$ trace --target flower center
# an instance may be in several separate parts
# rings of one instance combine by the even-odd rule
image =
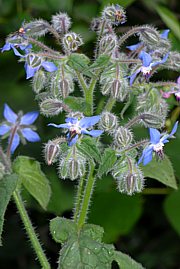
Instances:
[[[144,66],[141,67],[141,73],[142,71],[143,75],[150,75],[151,70],[152,70],[151,66],[146,67]]]
[[[164,144],[161,142],[158,143],[153,145],[153,149],[157,154],[159,151],[163,151]]]
[[[72,125],[69,130],[71,130],[69,131],[77,134],[81,134],[81,127],[80,126],[76,124],[72,124]]]

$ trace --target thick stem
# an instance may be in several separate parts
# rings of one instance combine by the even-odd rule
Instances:
[[[87,181],[87,182],[83,196],[81,207],[77,224],[80,229],[85,222],[87,217],[89,205],[90,205],[91,195],[92,197],[93,188],[95,181],[95,177],[93,175],[95,166],[93,162],[91,160],[89,166],[90,167],[89,174]]]
[[[51,268],[46,256],[45,255],[40,243],[36,234],[33,227],[26,210],[23,202],[19,191],[17,190],[15,190],[13,194],[13,197],[20,215],[23,223],[25,227],[27,234],[30,239],[31,244],[34,249],[38,259],[43,269],[49,269]]]
[[[73,218],[76,223],[77,223],[78,218],[79,216],[80,208],[82,200],[83,193],[84,189],[85,178],[84,176],[79,179],[79,180],[77,192],[75,205],[74,214]]]
[[[116,99],[114,97],[110,96],[108,100],[104,109],[104,111],[110,112],[115,104],[116,103]]]

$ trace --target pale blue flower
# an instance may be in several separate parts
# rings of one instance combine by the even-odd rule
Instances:
[[[24,41],[22,44],[16,43],[12,41],[15,40],[19,37],[15,36],[14,36],[10,39],[8,39],[4,46],[1,48],[1,52],[8,51],[12,49],[13,50],[15,55],[20,57],[24,57],[24,55],[19,52],[18,49],[19,49],[25,52],[25,54],[29,53],[29,52],[32,47],[32,45],[27,43],[27,42]]]
[[[101,130],[87,130],[90,128],[94,125],[100,120],[100,116],[98,115],[99,116],[86,117],[79,119],[73,117],[67,118],[66,119],[64,124],[57,125],[53,123],[48,124],[48,126],[53,126],[57,128],[65,128],[69,130],[67,137],[68,145],[71,146],[77,142],[78,138],[81,134],[85,134],[89,135],[93,137],[97,137],[101,135],[104,132]]]
[[[146,165],[152,160],[153,154],[154,151],[158,157],[162,159],[164,155],[163,154],[163,150],[164,144],[168,143],[169,141],[168,139],[172,137],[176,133],[178,125],[178,122],[176,122],[170,134],[164,133],[166,134],[162,134],[157,130],[153,128],[151,128],[149,129],[150,135],[150,144],[144,149],[142,154],[138,162],[139,165],[142,161],[144,166],[145,165]]]
[[[20,138],[23,137],[28,141],[31,142],[35,142],[40,141],[40,138],[38,134],[33,130],[33,126],[32,125],[37,118],[39,114],[38,112],[30,112],[23,115],[21,114],[17,115],[7,104],[5,104],[4,109],[4,117],[6,121],[0,125],[0,136],[9,135],[9,143],[11,140],[11,138],[13,134],[13,138],[11,146],[11,153],[13,153],[20,143]]]

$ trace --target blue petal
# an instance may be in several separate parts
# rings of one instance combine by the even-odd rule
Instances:
[[[1,52],[8,51],[12,48],[11,44],[9,43],[7,43],[2,47]]]
[[[152,63],[151,67],[152,65],[152,67],[162,64],[166,62],[169,55],[169,53],[167,53],[163,58],[161,61],[156,62]]]
[[[21,130],[22,133],[25,138],[30,142],[35,142],[40,141],[40,137],[39,136],[36,132],[29,128],[25,128]]]
[[[145,155],[144,156],[143,164],[144,166],[148,164],[150,162],[151,162],[153,155],[153,149],[152,149],[148,151],[147,151]]]
[[[6,125],[1,125],[0,128],[0,135],[3,135],[7,133],[11,128],[10,126]]]
[[[90,135],[94,137],[96,137],[100,136],[103,132],[102,130],[92,130],[90,131],[84,130],[81,131],[82,134],[86,134]]]
[[[167,29],[163,31],[160,36],[161,38],[166,39],[168,38],[168,35],[170,31],[171,30]]]
[[[144,157],[145,159],[145,163],[148,164],[146,163],[149,159],[152,160],[150,159],[153,152],[153,147],[154,146],[150,145],[148,146],[144,149],[140,158],[138,162],[139,165],[143,160],[143,163],[144,163],[143,159],[144,161]]]
[[[69,129],[70,128],[70,124],[62,124],[58,125],[53,123],[49,123],[48,126],[52,126],[58,128],[65,128]]]
[[[130,85],[131,87],[133,83],[136,78],[136,77],[140,71],[140,68],[138,69],[130,76],[127,78],[130,78]]]
[[[152,144],[156,144],[160,142],[160,139],[161,135],[159,131],[153,128],[149,128],[150,137],[150,141]]]
[[[68,145],[71,146],[75,144],[76,143],[78,139],[78,135],[76,135],[72,140],[68,141]]]
[[[65,121],[67,123],[75,124],[79,121],[78,120],[77,118],[69,117],[70,118],[66,118]]]
[[[40,68],[39,66],[35,68],[33,68],[26,63],[25,65],[26,75],[26,79],[28,79],[34,76],[36,71]]]
[[[171,137],[176,133],[178,126],[178,120],[174,125],[174,126],[170,134],[169,133],[169,137]]]
[[[14,136],[10,151],[11,151],[12,154],[16,149],[18,146],[20,142],[20,139],[18,134],[16,133]],[[10,142],[11,137],[10,135],[9,140]]]
[[[148,67],[151,63],[152,62],[152,58],[149,54],[144,51],[141,51],[139,55],[139,58],[142,60],[143,64],[144,67]]]
[[[130,46],[126,46],[126,48],[130,49],[129,50],[133,51],[139,48],[142,44],[141,42],[138,43]]]
[[[18,50],[13,46],[12,47],[12,48],[14,52],[15,55],[21,57],[25,57],[21,54],[20,54]]]
[[[97,116],[87,117],[82,118],[79,123],[80,127],[84,128],[88,128],[96,124],[100,120],[100,116],[98,114]]]
[[[3,113],[4,117],[8,122],[15,123],[17,119],[17,116],[10,107],[6,104],[4,106],[4,112]]]
[[[44,61],[41,65],[43,66],[46,71],[51,72],[56,71],[58,69],[55,65],[54,63],[46,61]]]
[[[20,124],[28,125],[33,124],[35,120],[36,120],[39,115],[39,112],[28,112],[30,113],[26,113],[26,114],[22,116]]]

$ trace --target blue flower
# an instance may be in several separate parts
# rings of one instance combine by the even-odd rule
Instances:
[[[26,41],[23,41],[22,44],[20,44],[14,41],[19,38],[17,37],[19,36],[14,36],[10,39],[8,39],[8,40],[5,44],[1,49],[1,52],[8,51],[12,49],[13,50],[15,55],[21,57],[25,56],[21,54],[17,49],[18,48],[23,51],[25,52],[25,54],[29,53],[29,51],[32,47],[32,45],[27,43]]]
[[[152,68],[161,64],[165,63],[169,55],[169,53],[168,53],[164,56],[162,60],[156,62],[152,62],[152,57],[147,52],[143,51],[141,51],[139,55],[139,57],[142,62],[142,66],[135,71],[132,75],[128,76],[129,79],[130,77],[130,86],[132,85],[137,76],[140,72],[145,76],[146,80],[148,80],[151,74]]]
[[[94,125],[100,120],[100,116],[98,115],[99,116],[86,117],[79,119],[71,117],[66,119],[64,124],[57,125],[53,123],[48,124],[48,126],[53,126],[57,128],[67,128],[69,131],[67,135],[67,137],[68,145],[71,146],[75,144],[77,142],[78,138],[81,134],[85,134],[89,135],[93,137],[97,137],[101,135],[104,132],[101,130],[87,130],[90,128]]]
[[[42,66],[46,71],[51,72],[58,70],[54,63],[47,61],[44,60],[40,57],[34,54],[28,54],[26,57],[25,69],[26,71],[26,79],[28,79],[34,76],[37,70],[38,71]]]
[[[23,115],[20,112],[18,115],[6,104],[5,103],[4,110],[4,117],[6,121],[0,125],[0,136],[9,135],[9,143],[11,143],[10,148],[11,154],[15,151],[18,146],[20,142],[20,137],[22,141],[24,141],[23,136],[27,141],[31,142],[35,142],[40,141],[40,138],[38,134],[34,131],[33,132],[33,127],[32,125],[37,118],[39,114],[38,112],[30,112]]]
[[[150,135],[150,144],[144,149],[142,154],[138,162],[139,165],[143,160],[143,165],[147,165],[152,159],[153,155],[153,152],[155,152],[157,156],[161,159],[163,159],[164,155],[163,154],[163,150],[164,144],[169,142],[169,140],[168,139],[172,137],[176,133],[178,125],[178,122],[176,122],[170,134],[164,133],[166,134],[162,134],[157,130],[153,128],[151,128],[149,129]]]

